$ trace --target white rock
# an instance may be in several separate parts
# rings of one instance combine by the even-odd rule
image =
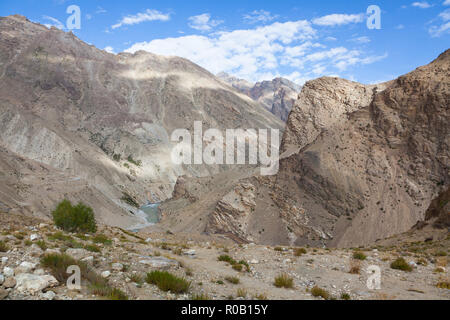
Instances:
[[[84,249],[78,248],[71,248],[66,250],[66,254],[77,260],[80,260],[87,257],[91,255],[92,254],[88,251]]]
[[[1,262],[3,263],[1,264],[6,264],[8,262],[9,258],[7,257],[2,257]]]
[[[170,266],[178,267],[179,265],[178,261],[171,259],[170,259],[163,257],[150,257],[147,259],[139,261],[139,263],[151,266],[151,267],[155,268],[164,269],[172,267]]]
[[[4,283],[5,279],[6,278],[2,275],[4,274],[0,274],[0,285],[2,285]]]
[[[6,267],[3,269],[3,273],[5,277],[13,277],[14,275],[14,271],[13,269],[9,267]]]
[[[152,238],[148,238],[144,241],[147,243],[148,243],[152,242]]]
[[[112,269],[116,271],[122,271],[124,267],[123,264],[119,263],[113,263],[112,265]]]
[[[258,260],[254,259],[250,261],[250,264],[257,264],[260,262]]]
[[[85,258],[81,260],[81,261],[85,262],[89,264],[92,264],[94,260],[94,257],[93,256],[89,256]]]
[[[35,275],[45,275],[45,270],[41,269],[38,269],[33,272]]]
[[[192,256],[196,255],[196,251],[192,249],[190,250],[188,250],[183,253],[186,255]]]
[[[109,271],[105,271],[101,273],[101,276],[104,278],[108,278],[111,274],[111,272]]]
[[[16,290],[21,293],[29,294],[34,295],[49,287],[58,285],[58,282],[53,276],[47,275],[42,276],[31,274],[22,273],[15,277],[16,282],[17,282],[16,286]]]
[[[47,248],[49,249],[46,249],[45,253],[48,254],[58,254],[62,253],[60,251],[60,249],[56,248],[50,249],[52,248]]]
[[[47,300],[53,300],[55,298],[56,294],[52,291],[47,291],[46,293],[42,294],[42,298],[46,299]]]
[[[20,263],[20,265],[14,270],[16,275],[23,273],[28,273],[35,269],[37,265],[38,264],[34,263],[23,261],[25,262]]]
[[[35,241],[39,239],[40,239],[40,235],[36,234],[32,234],[30,235],[30,239],[31,241]]]

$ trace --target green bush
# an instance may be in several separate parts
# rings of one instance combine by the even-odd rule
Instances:
[[[321,288],[317,286],[316,286],[311,289],[311,294],[315,297],[321,297],[326,300],[330,299],[330,295],[326,290]]]
[[[235,277],[228,276],[230,277],[226,277],[225,280],[233,284],[239,284],[240,280],[239,278]]]
[[[0,252],[7,252],[9,250],[7,245],[2,241],[0,241]]]
[[[406,262],[404,258],[398,258],[398,259],[391,263],[391,268],[394,269],[401,270],[403,271],[410,272],[412,271],[412,267]]]
[[[147,283],[156,285],[160,290],[165,291],[169,291],[176,294],[185,293],[189,290],[191,283],[183,278],[180,278],[166,271],[153,271],[148,273],[146,279]]]
[[[295,248],[294,251],[294,255],[296,256],[300,256],[307,253],[307,250],[304,248]]]
[[[72,206],[71,202],[66,199],[62,201],[52,213],[53,219],[56,226],[66,231],[71,232],[96,232],[97,228],[93,210],[89,207],[80,202],[80,203],[75,206]]]
[[[365,260],[367,258],[365,254],[361,252],[354,252],[353,257],[354,259],[361,260]]]
[[[293,288],[293,278],[288,276],[287,274],[281,274],[275,278],[274,285],[279,288]]]
[[[65,283],[70,276],[67,272],[67,268],[70,266],[76,265],[80,267],[81,275],[82,279],[89,283],[89,288],[92,293],[103,297],[110,300],[129,300],[125,293],[118,289],[110,287],[107,281],[91,270],[89,268],[85,263],[78,261],[65,254],[49,254],[43,256],[40,261],[42,266],[51,270],[51,272],[58,281]]]

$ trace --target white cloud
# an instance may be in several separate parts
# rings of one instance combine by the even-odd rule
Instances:
[[[378,56],[367,56],[363,51],[355,50],[350,50],[344,47],[328,48],[324,45],[317,42],[318,36],[317,32],[307,20],[283,22],[276,22],[266,26],[256,27],[252,29],[216,32],[206,35],[192,35],[169,38],[136,43],[125,51],[132,53],[143,50],[163,55],[184,57],[205,68],[214,74],[224,71],[237,77],[253,82],[272,79],[277,76],[285,77],[300,84],[319,75],[334,75],[347,69],[352,66],[369,64],[384,59],[388,55]]]
[[[192,16],[188,18],[189,22],[189,27],[201,31],[210,31],[210,30],[224,22],[220,20],[215,20],[211,19],[211,15],[209,13],[205,13],[200,15],[194,16]]]
[[[200,65],[215,74],[224,71],[239,77],[253,81],[268,80],[263,75],[269,73],[276,73],[279,65],[279,55],[284,55],[286,47],[293,48],[315,37],[316,33],[307,20],[281,23],[277,22],[269,25],[247,30],[236,30],[228,32],[218,32],[208,36],[194,35],[163,39],[159,39],[135,44],[125,51],[130,52],[135,52],[139,50],[144,50],[163,55],[177,55],[188,59]]]
[[[107,52],[112,54],[116,54],[113,48],[114,47],[108,46],[103,49],[103,50]]]
[[[359,23],[363,22],[364,18],[364,14],[332,14],[330,15],[329,15],[318,18],[312,20],[313,23],[320,26],[335,26],[344,25],[352,23]]]
[[[264,10],[256,10],[252,12],[244,15],[243,17],[245,22],[250,24],[261,23],[266,23],[270,22],[278,17],[278,15],[273,15],[269,12]]]
[[[51,21],[51,23],[47,23],[43,24],[48,28],[51,28],[53,26],[59,29],[63,30],[65,27],[62,22],[61,23],[58,19],[48,16],[43,16],[44,19],[47,20]]]
[[[406,27],[402,24],[400,24],[395,27],[397,30],[401,30],[405,28]]]
[[[437,20],[438,20],[442,21],[440,25],[439,24],[435,24],[431,26],[430,26],[428,30],[430,35],[435,38],[441,36],[445,34],[450,34],[450,9],[446,9],[445,11],[441,12],[438,16]]]
[[[371,39],[370,38],[366,36],[361,36],[363,37],[354,38],[349,40],[349,41],[361,44],[370,43],[371,41]]]
[[[426,1],[421,1],[423,2],[416,2],[412,3],[412,6],[417,7],[422,9],[426,9],[431,7],[433,6]]]
[[[450,0],[445,0],[443,4],[445,6],[450,6]]]
[[[165,14],[160,12],[156,10],[147,9],[146,11],[142,13],[138,13],[134,15],[129,15],[125,17],[119,22],[110,28],[115,29],[123,26],[124,25],[132,25],[137,24],[148,21],[166,21],[170,20],[170,14]]]

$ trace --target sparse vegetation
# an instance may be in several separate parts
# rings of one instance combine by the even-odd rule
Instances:
[[[142,166],[142,161],[140,160],[135,160],[132,155],[129,155],[127,159],[127,161],[133,164],[138,167]]]
[[[342,293],[341,296],[341,300],[351,300],[351,296],[347,293]]]
[[[209,296],[207,294],[203,293],[199,294],[196,294],[192,295],[190,300],[195,300],[193,301],[197,300],[202,301],[200,300],[204,301],[207,300],[211,300]]]
[[[296,256],[300,256],[307,253],[307,250],[304,248],[295,248],[294,251],[294,255]]]
[[[224,279],[230,283],[235,284],[239,284],[240,280],[240,279],[236,277],[229,276]]]
[[[61,282],[66,282],[70,274],[66,273],[69,266],[78,265],[82,274],[82,278],[89,283],[89,287],[92,293],[103,297],[109,300],[129,300],[125,293],[118,289],[110,287],[107,281],[88,268],[88,266],[84,263],[76,260],[65,254],[52,254],[48,255],[44,255],[41,259],[41,264],[44,268],[48,268],[56,279]]]
[[[350,268],[349,273],[352,274],[360,274],[360,270],[361,266],[359,260],[353,260],[353,258],[350,262]]]
[[[40,249],[44,251],[48,248],[45,242],[46,241],[40,240],[36,242],[36,244]]]
[[[80,203],[75,206],[72,206],[71,202],[67,200],[63,200],[52,213],[53,218],[54,222],[57,227],[69,232],[89,232],[93,233],[96,232],[97,228],[93,210],[89,207],[80,202]]]
[[[247,293],[246,289],[242,288],[239,288],[237,291],[236,297],[237,295],[237,297],[246,298],[247,294]]]
[[[122,195],[121,200],[128,204],[129,205],[133,207],[138,208],[140,207],[137,201],[131,196],[127,193],[126,192],[122,192]]]
[[[353,253],[353,259],[361,260],[365,260],[367,258],[365,254],[359,251],[357,251]]]
[[[293,278],[289,276],[286,274],[281,274],[275,278],[274,285],[279,288],[293,288]]]
[[[106,236],[102,234],[98,234],[91,240],[95,243],[100,243],[104,245],[110,245],[112,244],[112,240],[111,240]]]
[[[191,283],[183,278],[180,278],[166,271],[153,271],[148,273],[146,279],[147,283],[156,285],[160,290],[165,291],[169,291],[176,294],[185,293],[189,290]]]
[[[0,252],[7,252],[9,249],[5,242],[1,241],[0,242]]]
[[[326,300],[330,299],[330,295],[326,290],[321,288],[317,286],[316,286],[311,289],[311,294],[315,297],[321,297]]]
[[[412,271],[412,267],[406,262],[404,258],[399,258],[392,262],[391,264],[391,268],[394,269],[401,270],[406,272],[410,272]]]
[[[442,289],[450,289],[450,282],[448,281],[439,281],[436,285],[437,288]]]
[[[131,282],[136,283],[140,285],[144,282],[143,277],[141,275],[137,274],[134,274],[130,275],[130,278]]]

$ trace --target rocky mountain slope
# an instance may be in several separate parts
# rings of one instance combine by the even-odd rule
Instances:
[[[231,76],[226,73],[220,73],[216,76],[242,93],[247,95],[262,105],[268,110],[283,121],[286,121],[302,87],[285,78],[276,78],[271,81],[264,81],[253,84],[241,79]]]
[[[283,128],[282,122],[248,97],[229,87],[205,70],[185,59],[159,56],[147,52],[113,55],[82,42],[72,34],[30,22],[23,16],[0,17],[0,180],[0,204],[7,209],[30,213],[42,217],[48,215],[58,201],[65,197],[75,201],[83,201],[92,206],[103,223],[131,227],[141,222],[132,212],[136,211],[126,199],[141,203],[163,200],[170,196],[178,176],[206,176],[229,169],[228,167],[186,166],[174,166],[169,156],[174,145],[170,140],[171,131],[179,128],[192,130],[194,121],[202,121],[204,128]]]
[[[450,184],[449,169],[450,84],[449,79],[450,49],[431,63],[388,83],[368,86],[337,78],[321,78],[306,83],[289,117],[283,139],[280,172],[272,177],[249,176],[235,179],[233,187],[219,191],[213,201],[214,192],[208,192],[208,201],[215,204],[200,212],[195,204],[202,201],[201,191],[197,191],[200,199],[185,207],[182,214],[170,200],[162,206],[162,210],[169,210],[171,217],[189,215],[193,207],[205,232],[223,235],[238,241],[274,244],[344,246],[363,245],[407,231],[425,217],[425,213],[432,200]],[[179,224],[176,230],[183,230],[183,225]]]

